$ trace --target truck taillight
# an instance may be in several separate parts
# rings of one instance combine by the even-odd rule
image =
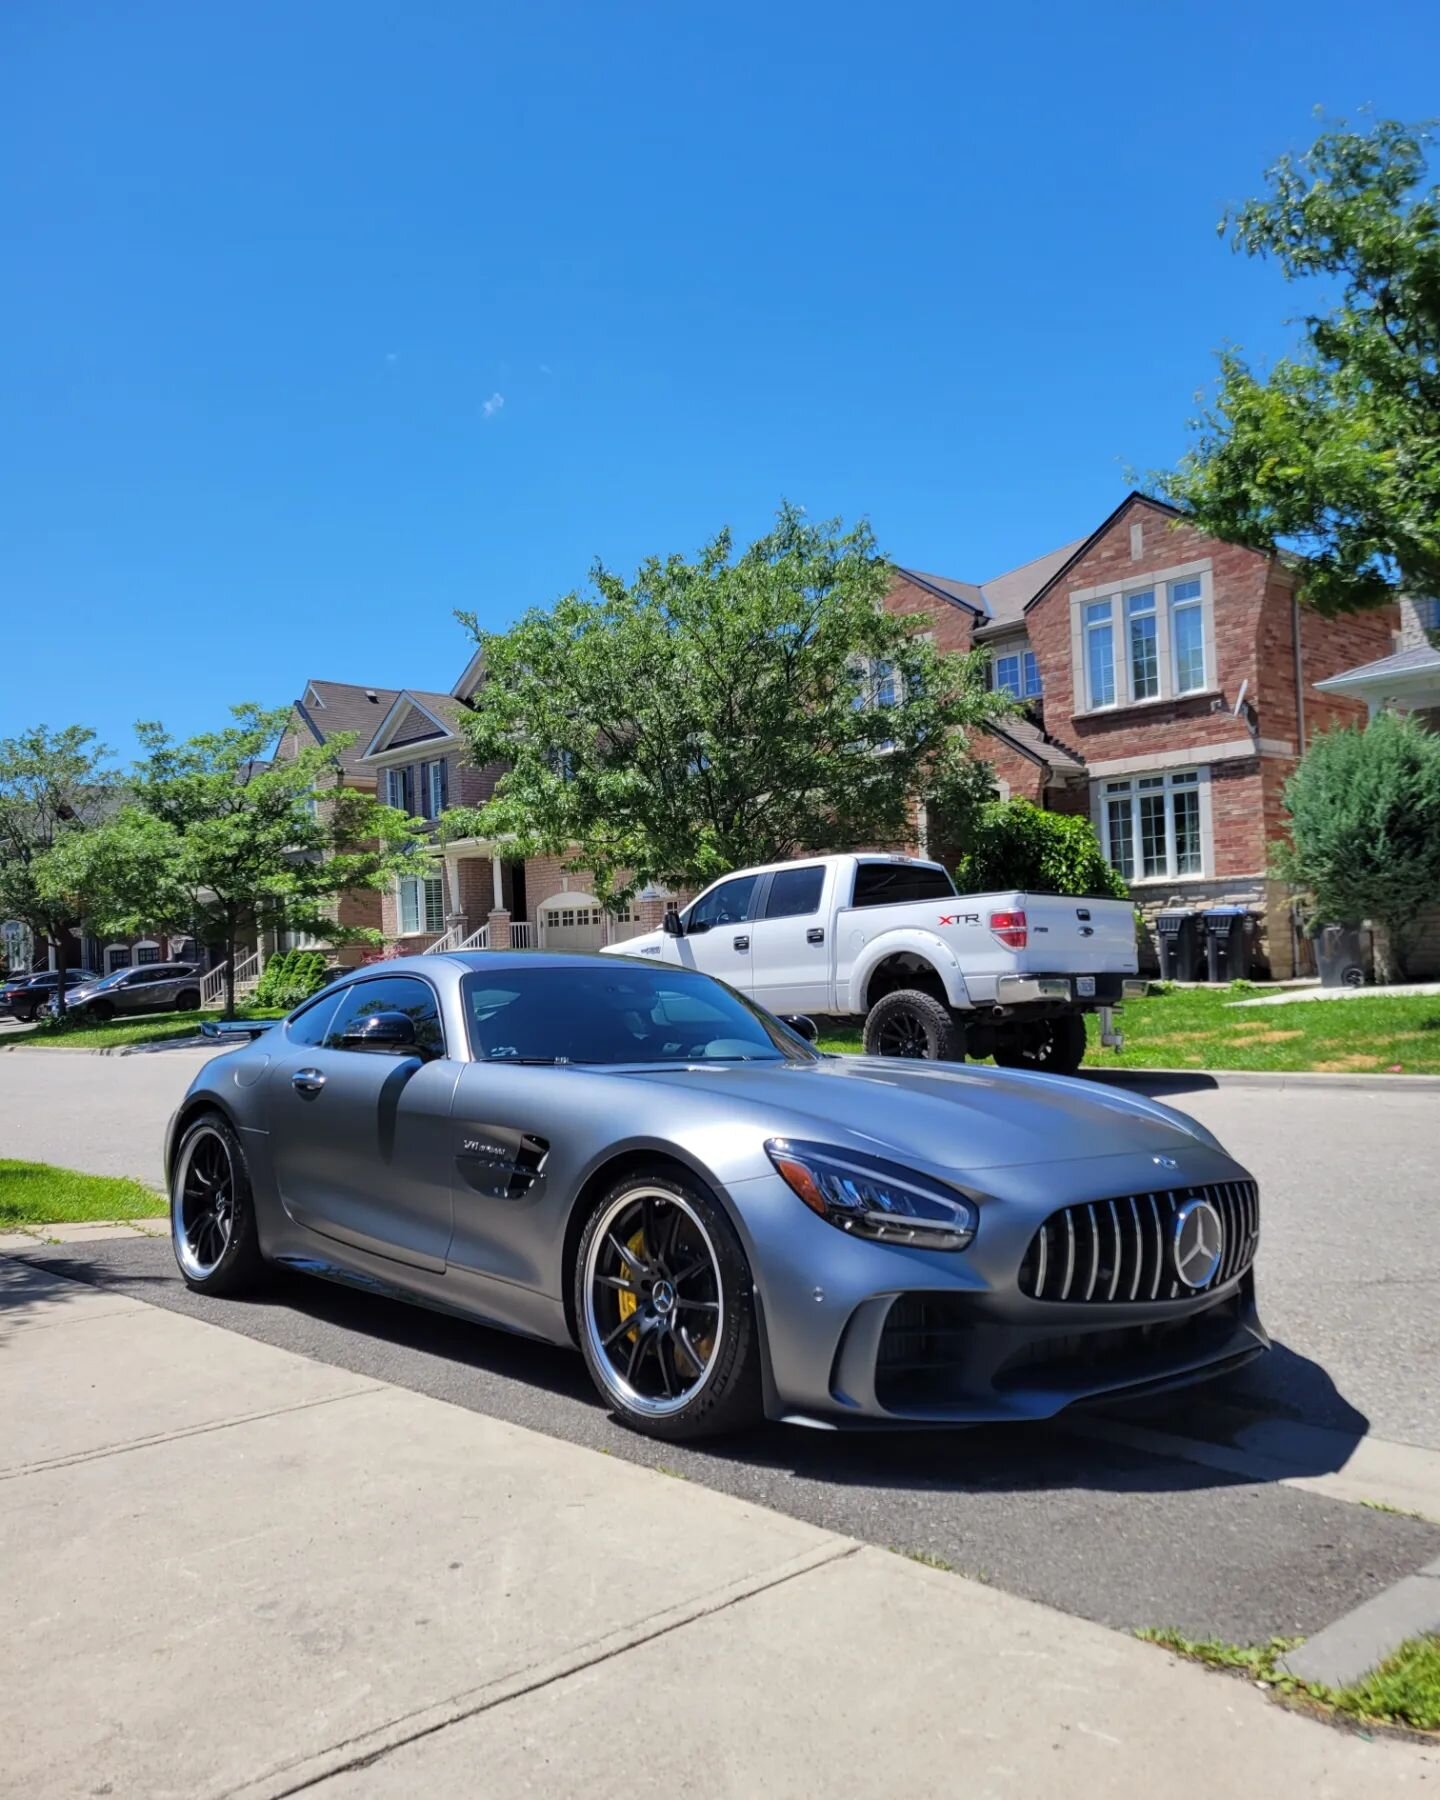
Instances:
[[[1008,948],[1019,950],[1027,948],[1028,940],[1027,918],[1024,911],[992,913],[989,918],[989,927],[998,940]]]

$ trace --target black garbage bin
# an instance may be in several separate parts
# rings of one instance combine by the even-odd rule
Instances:
[[[1242,906],[1222,906],[1207,909],[1204,914],[1208,974],[1211,982],[1226,982],[1250,977],[1256,936],[1256,918]]]
[[[1368,928],[1327,925],[1313,932],[1312,939],[1322,987],[1365,986],[1373,981],[1373,934]]]
[[[1192,908],[1177,908],[1162,911],[1156,915],[1156,931],[1162,979],[1188,982],[1204,978],[1200,967],[1200,938],[1198,917]]]

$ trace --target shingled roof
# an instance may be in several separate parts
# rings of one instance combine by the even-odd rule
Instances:
[[[327,744],[336,734],[354,734],[354,742],[341,753],[340,761],[345,772],[352,775],[365,773],[359,761],[379,725],[401,690],[311,679],[306,685],[303,698],[294,702],[294,713],[300,728],[318,744]]]

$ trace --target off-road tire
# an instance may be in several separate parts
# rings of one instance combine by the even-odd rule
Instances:
[[[945,1004],[922,990],[897,990],[882,997],[871,1008],[865,1020],[863,1039],[865,1053],[872,1056],[904,1057],[917,1060],[960,1062],[964,1060],[964,1036]]]

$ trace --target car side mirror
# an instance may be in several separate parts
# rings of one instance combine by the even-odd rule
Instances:
[[[340,1045],[343,1049],[386,1053],[419,1054],[414,1021],[409,1015],[398,1011],[382,1011],[355,1019],[342,1036]]]
[[[668,911],[663,915],[662,930],[665,935],[678,938],[685,936],[686,928],[678,911]]]
[[[806,1015],[781,1015],[781,1023],[812,1045],[818,1041],[819,1031],[814,1019]]]

